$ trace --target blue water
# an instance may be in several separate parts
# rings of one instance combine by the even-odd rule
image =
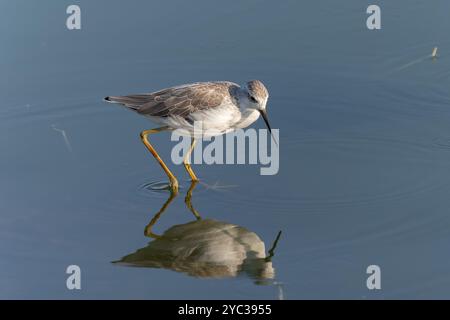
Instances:
[[[345,298],[360,299],[449,298],[450,274],[450,213],[450,54],[448,1],[305,1],[151,1],[77,1],[82,11],[82,30],[66,30],[66,9],[71,1],[0,1],[0,98],[0,298],[38,298],[241,299],[274,299]],[[264,81],[270,92],[268,110],[273,127],[280,129],[280,172],[275,176],[260,176],[258,165],[234,165],[193,166],[202,181],[192,192],[192,205],[204,219],[199,223],[183,200],[190,185],[182,166],[169,165],[180,180],[181,190],[152,228],[158,236],[171,229],[186,231],[215,254],[237,269],[224,271],[223,266],[177,259],[166,252],[155,254],[154,248],[169,248],[144,234],[146,226],[169,198],[169,193],[148,187],[167,178],[139,140],[140,131],[154,127],[148,120],[119,107],[101,102],[104,96],[156,91],[174,85],[205,80],[228,80],[241,83],[254,78]],[[235,232],[228,248],[215,237],[202,238],[204,220]],[[366,28],[367,5],[378,4],[382,11],[382,30],[371,31]],[[66,267],[73,264],[80,266],[82,289],[71,291],[66,288]],[[366,267],[375,264],[381,267],[381,290],[366,289]],[[153,143],[164,159],[169,159],[174,144],[166,133],[154,136]],[[234,250],[247,241],[259,248],[240,263]],[[282,230],[272,258],[267,253]],[[141,254],[131,263],[111,263]],[[439,47],[437,60],[429,57],[434,46]],[[179,245],[189,248],[190,242],[182,240]],[[253,126],[263,128],[261,119]]]

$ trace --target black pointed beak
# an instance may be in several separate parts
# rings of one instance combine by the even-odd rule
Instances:
[[[278,143],[272,133],[271,127],[269,122],[266,110],[265,109],[263,110],[258,110],[260,113],[270,133],[276,145],[278,146]]]

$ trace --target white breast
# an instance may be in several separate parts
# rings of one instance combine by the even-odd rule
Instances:
[[[220,135],[228,132],[234,129],[234,124],[242,119],[241,113],[238,107],[231,103],[224,103],[217,107],[191,113],[187,119],[177,116],[173,116],[162,119],[158,119],[160,123],[163,122],[163,124],[177,130],[177,134],[189,136],[195,135],[200,138],[199,134],[208,137]],[[196,126],[196,131],[194,131],[194,126]]]
[[[241,118],[238,122],[234,124],[234,128],[245,128],[249,126],[253,123],[258,119],[260,114],[257,110],[253,109],[247,109],[241,113]]]

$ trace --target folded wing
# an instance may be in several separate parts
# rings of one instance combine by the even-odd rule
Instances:
[[[204,82],[185,85],[166,89],[156,92],[148,94],[142,94],[123,96],[114,96],[106,97],[105,100],[109,102],[121,104],[143,115],[157,117],[180,116],[185,118],[191,113],[217,107],[221,105],[225,98],[229,98],[233,91],[239,88],[237,84],[230,82]]]

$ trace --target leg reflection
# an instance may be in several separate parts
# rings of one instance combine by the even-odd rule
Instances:
[[[145,236],[153,238],[160,238],[160,236],[152,232],[152,228],[157,221],[158,221],[160,217],[164,212],[176,196],[177,194],[173,192],[171,192],[169,197],[168,199],[161,208],[155,215],[150,222],[145,228],[144,232]]]
[[[193,207],[191,200],[192,200],[192,193],[198,183],[198,181],[192,181],[191,185],[186,195],[185,199],[185,203],[189,210],[193,213],[197,220],[201,220],[201,217],[197,210]]]
[[[173,200],[177,195],[177,193],[171,192],[168,199],[161,208],[154,216],[147,226],[145,228],[144,232],[145,236],[150,237],[156,239],[162,237],[152,232],[152,228],[157,222]],[[185,199],[185,203],[189,210],[193,213],[197,220],[201,220],[201,217],[197,210],[193,207],[191,202],[193,190],[194,190],[198,182],[196,181],[192,181],[190,187],[187,192]]]

